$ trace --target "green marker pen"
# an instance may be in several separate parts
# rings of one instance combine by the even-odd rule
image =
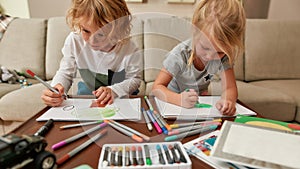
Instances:
[[[148,165],[152,165],[152,161],[151,161],[149,149],[148,145],[144,145],[145,152],[146,158],[146,164]]]
[[[199,103],[198,100],[194,107],[199,108],[211,108],[212,106],[213,105],[203,103]]]
[[[212,106],[213,105],[203,103],[199,103],[198,99],[196,103],[194,106],[196,108],[211,108]],[[190,91],[188,90],[190,89],[185,89],[186,92]]]

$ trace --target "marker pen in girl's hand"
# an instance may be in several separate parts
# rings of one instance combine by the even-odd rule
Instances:
[[[58,94],[59,94],[59,91],[51,86],[46,82],[43,80],[30,70],[28,70],[30,69],[26,70],[26,72],[40,82],[50,90],[55,93]],[[67,96],[67,95],[64,93],[63,95],[66,100]]]

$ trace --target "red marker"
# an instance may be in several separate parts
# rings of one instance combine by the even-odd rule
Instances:
[[[59,94],[59,91],[51,86],[46,82],[43,80],[30,70],[29,69],[25,71],[27,72],[27,73],[36,79],[40,82],[50,90],[55,93],[58,94]],[[67,98],[67,96],[68,95],[64,94],[64,97]]]

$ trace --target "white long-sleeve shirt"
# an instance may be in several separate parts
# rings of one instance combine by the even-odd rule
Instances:
[[[77,69],[78,69],[80,73],[82,78],[87,85],[92,91],[95,90],[101,86],[107,86],[108,71],[109,69],[114,72],[118,72],[125,71],[125,78],[123,81],[110,85],[111,89],[120,97],[124,96],[129,95],[138,89],[140,85],[141,81],[143,62],[142,51],[139,51],[135,44],[129,40],[124,43],[120,46],[115,47],[113,50],[107,53],[93,50],[83,39],[80,34],[78,34],[71,32],[66,39],[63,49],[62,48],[63,57],[61,61],[59,70],[57,72],[52,81],[53,86],[60,83],[64,86],[66,92],[69,90],[72,84],[73,79],[76,75]]]

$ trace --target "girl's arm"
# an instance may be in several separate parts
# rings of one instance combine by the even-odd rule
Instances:
[[[179,94],[172,91],[167,88],[167,87],[169,83],[172,79],[172,74],[171,74],[164,68],[162,68],[156,79],[152,88],[152,91],[155,96],[164,101],[180,106],[188,108],[192,108],[198,99],[198,96],[196,92],[194,91],[185,91]]]
[[[234,115],[236,110],[236,103],[238,95],[236,83],[236,81],[233,69],[231,68],[222,72],[221,75],[222,91],[221,100],[218,101],[216,105],[219,111],[225,115]]]

